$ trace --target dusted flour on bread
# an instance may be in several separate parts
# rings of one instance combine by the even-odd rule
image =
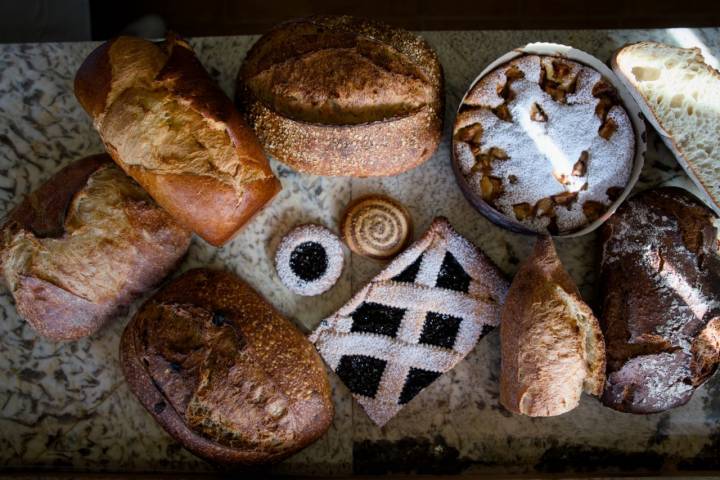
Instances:
[[[594,69],[569,60],[546,56],[525,55],[497,68],[477,82],[468,93],[456,122],[454,149],[461,172],[477,195],[505,215],[538,232],[565,233],[577,230],[599,217],[620,194],[630,178],[634,156],[634,132],[627,113],[621,105],[614,88]]]
[[[602,251],[601,280],[603,291],[603,311],[602,322],[607,343],[608,361],[608,378],[603,398],[605,404],[618,410],[636,413],[654,413],[681,405],[689,400],[695,388],[704,382],[715,370],[720,352],[720,260],[713,212],[689,194],[679,188],[661,188],[642,193],[631,199],[616,212],[602,228]]]

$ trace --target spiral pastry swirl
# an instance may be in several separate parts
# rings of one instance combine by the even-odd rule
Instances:
[[[341,229],[344,239],[350,249],[357,254],[371,258],[384,259],[392,257],[398,253],[406,246],[410,239],[411,225],[411,220],[406,208],[393,199],[385,196],[377,195],[369,195],[358,199],[349,206],[345,213]]]

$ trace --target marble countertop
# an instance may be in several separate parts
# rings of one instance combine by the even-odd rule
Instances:
[[[579,408],[561,417],[541,419],[513,416],[498,405],[499,343],[496,331],[482,340],[461,364],[427,388],[382,429],[375,427],[335,376],[331,375],[336,413],[332,428],[319,442],[273,468],[274,472],[325,475],[420,472],[425,473],[526,473],[720,470],[720,380],[717,376],[697,391],[689,404],[669,412],[644,416],[622,414],[606,408],[585,395]],[[302,298],[282,287],[270,260],[280,237],[293,226],[311,220],[337,231],[342,210],[354,197],[371,192],[387,193],[404,203],[412,214],[417,238],[437,215],[445,215],[459,232],[480,246],[509,276],[531,249],[532,239],[505,231],[489,223],[466,202],[455,182],[450,165],[449,132],[459,100],[475,76],[492,60],[513,48],[535,40],[569,44],[607,61],[612,51],[627,42],[648,39],[677,44],[701,41],[709,52],[720,58],[720,28],[694,30],[421,32],[438,52],[445,70],[447,97],[445,136],[439,149],[428,163],[397,177],[363,179],[327,178],[298,174],[274,160],[271,165],[284,185],[283,192],[230,243],[218,250],[195,238],[182,270],[201,265],[229,268],[244,278],[307,333],[337,309],[384,265],[346,252],[347,267],[337,285],[320,297]],[[215,468],[187,452],[167,435],[133,397],[123,379],[118,362],[118,340],[128,318],[119,318],[94,336],[77,342],[57,344],[42,339],[17,315],[10,296],[4,289],[0,296],[0,468],[58,468],[91,471],[209,472]],[[0,45],[0,214],[6,214],[18,201],[65,163],[102,149],[99,139],[71,91],[75,71],[96,43]],[[190,39],[201,60],[227,93],[232,94],[234,76],[255,36]],[[558,241],[559,255],[591,305],[596,305],[595,270],[595,233],[583,237]],[[667,183],[687,184],[685,175],[654,132],[649,132],[647,161],[636,189]]]

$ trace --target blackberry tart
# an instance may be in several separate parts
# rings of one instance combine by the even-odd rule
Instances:
[[[318,295],[330,289],[337,281],[343,269],[344,259],[341,241],[334,233],[322,226],[314,224],[305,224],[297,227],[290,231],[281,241],[276,253],[275,260],[276,270],[281,281],[286,287],[298,295],[309,296]]]
[[[310,338],[326,362],[345,384],[370,417],[378,426],[382,426],[424,389],[463,359],[486,333],[499,324],[501,307],[509,285],[494,264],[470,242],[455,232],[446,219],[441,217],[435,220],[424,235],[396,258],[336,313],[322,322]]]

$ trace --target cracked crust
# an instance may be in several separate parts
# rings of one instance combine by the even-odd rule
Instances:
[[[304,335],[245,283],[231,273],[206,269],[196,269],[187,272],[165,287],[143,305],[124,331],[120,348],[122,366],[128,385],[143,405],[168,433],[194,454],[214,462],[253,465],[278,461],[304,448],[322,436],[332,423],[333,408],[327,374],[319,356]]]
[[[340,176],[373,176],[397,174],[421,164],[433,154],[440,140],[443,112],[443,84],[442,71],[436,54],[426,42],[413,34],[370,21],[344,16],[318,16],[283,23],[261,38],[250,50],[240,70],[237,81],[236,99],[267,151],[297,170],[314,174]]]
[[[636,413],[655,413],[682,405],[689,401],[694,390],[714,372],[720,359],[720,256],[718,252],[717,231],[713,224],[715,215],[695,197],[682,189],[666,187],[639,193],[620,208],[601,229],[602,251],[601,280],[603,303],[602,325],[607,342],[608,360],[608,380],[603,397],[604,404],[620,411]]]
[[[550,237],[539,237],[533,252],[520,268],[512,283],[503,308],[500,327],[501,349],[500,403],[508,410],[530,416],[551,416],[563,414],[575,408],[579,403],[582,391],[595,396],[601,395],[605,378],[605,347],[599,324],[592,311],[585,303],[572,279],[560,262]]]
[[[102,154],[76,161],[58,172],[37,190],[29,195],[9,216],[2,230],[0,257],[4,282],[13,294],[18,312],[42,335],[53,340],[73,340],[92,334],[140,294],[145,292],[164,277],[186,252],[190,241],[190,232],[182,228],[135,183],[113,164],[108,155]]]
[[[212,80],[186,42],[170,34],[164,42],[156,43],[133,37],[119,37],[103,44],[90,54],[80,68],[75,79],[75,93],[82,106],[90,115],[108,151],[119,165],[145,188],[157,202],[172,214],[177,220],[217,247],[229,240],[237,230],[280,190],[280,183],[274,176],[255,136],[236,111],[232,103]]]

